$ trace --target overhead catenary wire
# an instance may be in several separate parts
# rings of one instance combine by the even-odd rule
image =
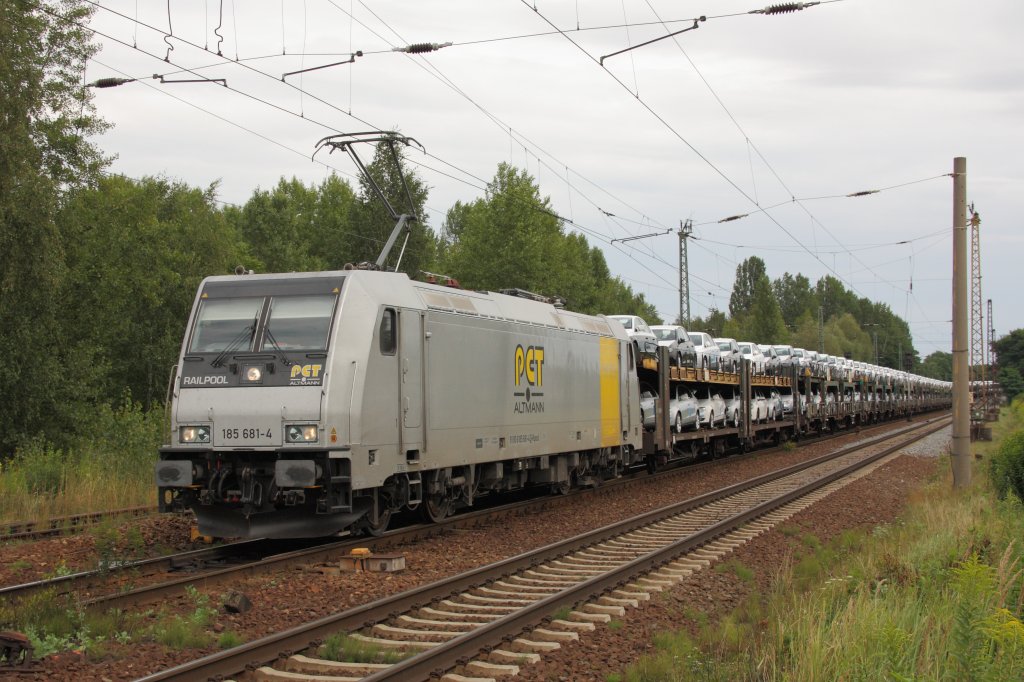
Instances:
[[[545,149],[522,134],[488,110],[429,61],[414,59],[415,64],[468,102],[481,113],[505,134],[507,132],[517,138],[525,150],[527,144],[551,159],[558,169],[542,159],[534,152],[535,159],[557,177],[562,174],[562,169],[568,169],[578,177],[597,187],[597,185],[577,172],[570,170],[568,164],[551,154]],[[328,0],[329,4],[387,44],[394,46],[389,40],[364,22],[357,19],[334,0]],[[364,3],[359,2],[376,19],[403,43],[407,43],[406,38],[389,25],[383,18]],[[644,216],[643,212],[631,206],[623,200],[602,189],[610,197],[639,215]],[[578,194],[583,194],[577,187],[567,180],[570,190],[575,189]],[[589,197],[585,197],[590,203],[597,205]]]
[[[577,223],[576,221],[567,220],[566,223],[568,227],[572,227],[578,224]],[[433,172],[444,174],[440,169],[435,168],[431,168],[428,166],[424,166],[429,169]],[[547,164],[542,159],[538,158],[538,161],[542,163],[547,167]],[[634,224],[639,225],[647,224],[638,221]],[[628,218],[620,218],[623,220],[630,222]],[[580,176],[578,177],[582,177],[584,176]],[[467,183],[465,184],[469,184],[471,183]],[[573,185],[574,187],[577,185]],[[465,182],[464,179],[463,182]],[[585,177],[584,180],[586,179]]]
[[[563,31],[535,7],[530,5],[526,0],[519,0],[524,5],[530,9],[545,22],[560,33],[568,41],[624,89],[632,95],[635,101],[649,113],[675,137],[687,147],[702,161],[729,185],[750,202],[756,206],[754,199],[692,143],[636,93],[630,90],[623,81],[605,67],[592,55]],[[848,284],[847,280],[831,266],[817,256],[809,249],[787,228],[766,210],[765,215],[794,242],[804,247],[807,253],[820,263],[840,280]],[[854,292],[863,295],[857,288],[850,285]]]
[[[148,83],[142,81],[146,86],[173,98],[206,114],[213,116],[218,119],[275,145],[308,159],[310,157],[307,153],[296,150],[267,136],[252,130],[244,126],[212,112],[182,98],[155,87]],[[556,212],[542,209],[535,209],[548,214],[586,233],[603,242],[608,243],[610,238],[575,221],[560,215]],[[316,123],[307,117],[302,117],[295,113],[254,96],[248,94],[236,89],[230,88],[228,89],[273,107],[309,122]],[[159,59],[159,57],[142,49],[137,47],[133,47],[122,41],[97,30],[86,27],[105,38],[112,40],[133,49],[154,59]],[[334,172],[356,179],[354,175],[341,170],[317,159],[313,161],[322,165],[330,169]],[[660,276],[644,264],[638,262],[639,265],[652,274],[660,278]],[[91,60],[101,65],[115,71],[120,70],[110,67],[94,58]],[[443,174],[442,172],[420,163],[417,164]],[[486,182],[482,186],[478,185],[473,185],[478,189],[486,189]],[[448,177],[469,184],[467,181],[448,175]],[[182,68],[182,72],[187,72],[191,70]],[[631,281],[630,278],[622,277],[626,281]],[[435,209],[435,212],[441,213]]]
[[[752,148],[786,191],[793,197],[794,194],[771,164],[764,156],[737,120],[694,62],[689,56],[678,40],[673,39],[673,41],[715,99],[743,137],[748,149]],[[771,6],[762,10],[752,10],[750,14],[774,14],[785,13],[800,10],[810,6],[820,4],[819,2],[807,3],[797,2]],[[840,240],[804,206],[801,202],[794,197],[792,201],[798,204],[807,214],[811,219],[813,224],[820,225],[836,244],[842,246]],[[845,195],[847,197],[858,197],[877,193],[882,190],[868,190]],[[723,222],[738,219],[747,215],[733,216],[718,222]],[[659,15],[648,0],[647,4],[656,17]],[[881,281],[887,281],[872,269],[873,274]],[[864,266],[870,269],[859,257],[853,256]],[[833,273],[838,276],[838,272],[833,269]],[[949,174],[944,174],[936,177],[944,177]],[[752,201],[758,206],[756,198]],[[815,251],[817,251],[817,245],[815,239]],[[767,209],[762,209],[767,216]],[[828,266],[823,261],[819,260],[822,264]],[[769,216],[774,222],[779,223]],[[935,178],[928,178],[923,181]],[[916,184],[912,182],[907,184]]]

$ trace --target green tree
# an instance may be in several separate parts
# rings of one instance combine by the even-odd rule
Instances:
[[[364,261],[375,248],[378,252],[384,241],[360,232],[356,226],[361,204],[349,183],[332,174],[318,186],[307,185],[294,178],[288,180],[281,178],[276,187],[269,191],[257,189],[241,208],[229,207],[224,211],[229,220],[250,245],[254,261],[250,265],[256,269],[277,272],[340,270],[346,263]],[[376,253],[369,260],[376,260]]]
[[[825,349],[826,353],[842,357],[848,355],[853,359],[864,361],[873,360],[871,338],[859,324],[852,314],[846,313],[825,322]]]
[[[816,306],[815,297],[810,285],[809,279],[800,274],[792,275],[787,272],[780,278],[774,281],[772,285],[785,325],[795,327],[798,319],[806,312]]]
[[[326,269],[326,262],[313,253],[315,245],[314,234],[317,221],[318,196],[315,188],[307,186],[295,178],[288,180],[281,178],[276,187],[269,191],[257,189],[240,209],[228,208],[227,215],[251,247],[255,262],[244,264],[254,269],[272,272],[312,271]]]
[[[448,267],[466,287],[484,289],[520,288],[547,295],[560,294],[556,290],[559,252],[556,246],[561,242],[562,228],[559,218],[550,210],[549,200],[540,196],[539,189],[529,174],[506,163],[501,163],[494,178],[487,188],[486,196],[468,205],[457,204],[449,213],[450,218],[459,219],[458,237],[448,249]]]
[[[1012,331],[995,342],[995,347],[998,360],[1000,367],[1015,367],[1019,370],[1024,370],[1024,329],[1018,329]]]
[[[917,372],[925,376],[944,381],[952,381],[952,370],[953,358],[951,353],[940,351],[936,351],[926,356],[920,366]]]
[[[695,317],[687,331],[703,332],[707,332],[713,337],[723,337],[728,319],[725,313],[715,308],[711,308],[706,317]]]
[[[582,235],[565,232],[562,222],[551,209],[549,199],[541,196],[539,188],[528,173],[502,162],[484,197],[469,203],[457,202],[446,214],[439,246],[440,268],[468,288],[493,290],[520,288],[544,295],[563,297],[569,309],[590,314],[636,314],[651,323],[660,322],[660,316],[652,305],[617,277],[612,277],[602,251],[590,246]]]
[[[1012,401],[1015,397],[1024,391],[1024,378],[1017,366],[1000,367],[998,381],[1008,401]]]
[[[418,219],[408,224],[408,241],[404,234],[396,241],[384,266],[392,269],[402,253],[400,269],[414,279],[424,270],[432,269],[436,261],[437,238],[427,224],[425,206],[429,188],[409,167],[401,144],[394,145],[400,166],[396,165],[387,144],[376,145],[372,161],[367,166],[367,170],[397,213],[415,215]],[[392,231],[396,223],[364,175],[359,180],[360,188],[350,224],[354,236],[347,242],[351,262],[375,262]],[[412,201],[411,207],[405,189],[407,184]],[[404,175],[406,186],[402,182]]]
[[[754,284],[750,307],[748,311],[739,316],[738,320],[741,329],[739,338],[757,343],[769,344],[780,343],[786,336],[786,329],[784,321],[770,282],[767,276],[763,276]]]
[[[88,387],[88,358],[79,354],[82,350],[58,316],[57,292],[64,276],[63,256],[55,218],[64,196],[75,188],[95,182],[105,161],[88,138],[107,127],[95,114],[89,91],[82,87],[81,77],[86,61],[97,50],[86,27],[92,10],[87,4],[73,1],[39,3],[13,0],[0,3],[0,158],[0,357],[0,393],[5,407],[0,412],[0,453],[5,452],[26,436],[42,433],[60,436],[65,430],[67,414],[92,399]]]
[[[318,260],[326,270],[340,270],[347,263],[356,260],[352,253],[352,244],[356,241],[372,242],[358,232],[354,223],[354,215],[358,201],[355,193],[350,184],[333,173],[321,183],[317,190],[312,219],[308,236],[310,255]]]
[[[115,176],[102,179],[96,188],[84,188],[71,195],[59,218],[68,268],[58,299],[62,324],[73,330],[75,338],[87,349],[98,374],[91,379],[98,398],[111,402],[122,400],[125,388],[147,408],[164,400],[170,368],[175,364],[188,317],[200,280],[209,275],[229,274],[238,263],[249,262],[242,241],[215,203],[215,186],[202,190],[158,178],[131,179]]]
[[[751,256],[737,266],[735,282],[730,296],[729,307],[730,317],[737,318],[747,314],[754,307],[758,287],[764,282],[768,282],[765,263],[762,259],[756,256]]]
[[[825,276],[817,282],[815,289],[816,306],[821,308],[825,319],[836,317],[844,313],[857,311],[857,296],[846,289],[840,280],[832,276]],[[816,308],[812,313],[817,314]]]

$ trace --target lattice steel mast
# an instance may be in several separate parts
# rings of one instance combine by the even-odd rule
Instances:
[[[985,329],[982,304],[982,278],[980,248],[980,217],[973,204],[969,205],[971,236],[971,332],[970,359],[970,379],[976,390],[976,401],[975,408],[972,412],[972,420],[978,419],[977,414],[983,420],[987,410],[987,394],[985,364]]]
[[[689,331],[691,320],[688,267],[687,239],[692,233],[692,220],[688,219],[684,223],[680,221],[680,229],[678,233],[680,242],[679,261],[679,272],[680,308],[679,312],[680,322]]]
[[[998,358],[995,344],[996,338],[993,317],[992,299],[988,299],[987,305],[989,359],[989,374],[993,382],[998,382]],[[988,407],[990,410],[999,404],[996,399],[997,392],[994,385],[992,393],[989,396]]]

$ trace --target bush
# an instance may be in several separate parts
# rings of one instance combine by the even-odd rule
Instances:
[[[39,437],[29,441],[18,451],[9,469],[20,474],[20,483],[25,493],[33,495],[57,494],[63,490],[65,483],[65,458],[61,451],[52,447],[45,439]]]
[[[24,442],[7,462],[0,462],[0,520],[43,520],[56,516],[151,504],[155,494],[152,471],[163,433],[163,413],[161,408],[146,411],[126,397],[117,409],[104,404],[95,406],[76,434],[68,438],[69,446],[61,450],[41,436]]]
[[[989,474],[993,484],[1001,500],[1011,493],[1019,499],[1024,500],[1024,431],[1018,431],[1006,437],[990,460],[989,467]]]

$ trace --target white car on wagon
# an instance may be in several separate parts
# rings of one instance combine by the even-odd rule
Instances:
[[[627,334],[634,343],[638,351],[645,352],[657,352],[658,342],[657,338],[651,330],[648,324],[641,317],[633,315],[608,315],[607,318],[619,322],[624,328]]]
[[[694,345],[697,356],[697,367],[705,369],[710,369],[719,370],[721,363],[721,352],[717,344],[709,334],[704,332],[691,332],[689,334],[690,338]]]

